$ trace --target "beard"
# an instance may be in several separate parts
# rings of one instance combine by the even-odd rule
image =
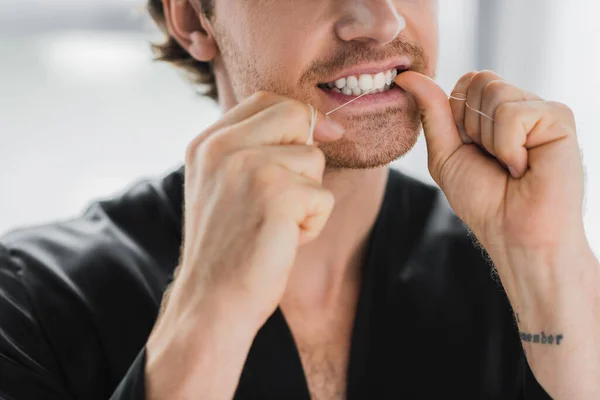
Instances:
[[[372,51],[366,52],[357,45],[349,45],[329,60],[313,62],[304,72],[297,85],[293,86],[283,78],[288,75],[283,68],[277,66],[277,60],[267,63],[263,57],[257,57],[258,52],[248,53],[241,51],[241,47],[228,34],[226,30],[216,24],[214,29],[218,34],[218,42],[222,64],[225,68],[234,94],[238,103],[258,91],[268,91],[314,105],[313,101],[318,90],[316,83],[318,77],[326,76],[339,69],[365,61],[382,60],[404,53],[411,55],[413,62],[413,70],[424,73],[427,68],[427,61],[421,49],[414,45],[399,41],[392,44],[387,49],[376,54]],[[317,144],[325,155],[327,169],[364,169],[381,167],[398,159],[410,151],[416,143],[421,131],[420,113],[415,102],[408,93],[409,103],[404,107],[391,107],[383,110],[357,115],[348,115],[342,120],[336,120],[345,127],[346,132],[342,138],[334,142]]]
[[[353,116],[348,116],[344,122],[347,132],[341,139],[331,143],[323,143],[318,145],[325,155],[328,168],[346,169],[360,169],[375,168],[386,165],[398,159],[410,151],[416,143],[421,131],[420,114],[414,101],[411,101],[406,109],[391,108],[375,113]]]

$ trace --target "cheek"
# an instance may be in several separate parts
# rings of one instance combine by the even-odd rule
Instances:
[[[417,2],[418,4],[407,8],[405,17],[407,21],[408,28],[407,33],[410,37],[410,39],[422,47],[428,59],[429,74],[433,75],[437,64],[438,56],[439,29],[438,22],[437,1],[428,0]]]
[[[227,55],[227,63],[230,70],[239,69],[238,72],[245,76],[244,81],[239,83],[246,87],[242,90],[248,94],[257,90],[269,90],[290,95],[297,86],[293,85],[299,80],[304,66],[316,57],[317,46],[306,45],[310,43],[320,43],[316,37],[318,29],[314,24],[312,0],[303,2],[274,0],[225,0],[220,11],[222,15],[226,15],[228,20],[221,22],[224,33],[233,44]],[[225,10],[225,3],[230,8]],[[244,65],[243,69],[238,67]]]

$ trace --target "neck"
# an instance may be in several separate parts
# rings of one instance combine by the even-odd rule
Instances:
[[[284,303],[301,304],[306,306],[327,307],[336,303],[344,297],[344,288],[350,285],[354,286],[360,279],[369,236],[378,214],[385,190],[388,172],[386,166],[377,169],[359,170],[343,170],[327,171],[324,177],[323,185],[333,192],[336,201],[334,209],[326,225],[318,238],[300,248],[288,282]]]

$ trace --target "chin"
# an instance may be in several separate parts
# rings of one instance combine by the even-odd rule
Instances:
[[[330,143],[323,143],[319,145],[325,156],[328,168],[339,169],[366,169],[382,167],[391,163],[406,154],[415,146],[421,131],[420,121],[417,113],[411,113],[410,116],[398,114],[395,118],[388,115],[384,118],[350,118],[346,123],[347,133],[340,140]]]

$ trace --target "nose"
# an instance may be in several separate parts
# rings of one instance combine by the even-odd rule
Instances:
[[[342,16],[335,26],[337,36],[344,41],[372,42],[375,44],[386,44],[394,40],[405,27],[406,23],[404,19],[398,12],[393,4],[393,0],[344,0]]]

